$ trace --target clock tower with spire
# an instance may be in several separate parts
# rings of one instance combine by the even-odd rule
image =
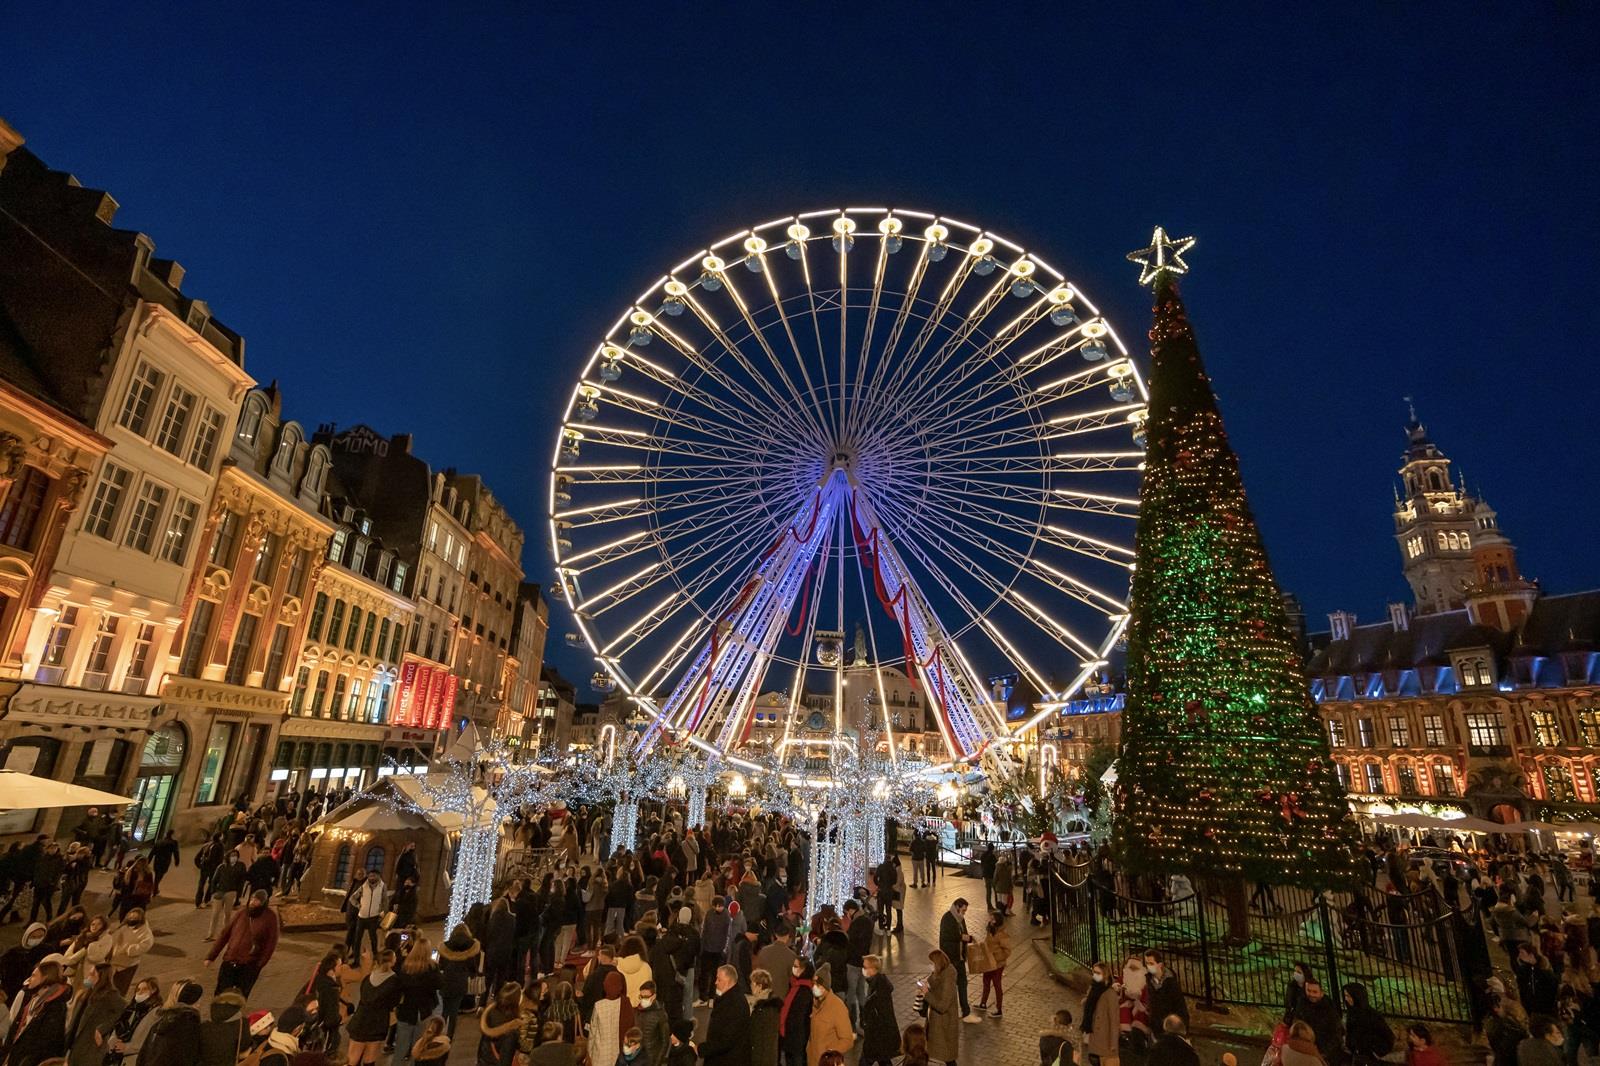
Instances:
[[[1402,555],[1404,574],[1412,589],[1418,614],[1436,613],[1463,608],[1466,591],[1478,578],[1474,557],[1474,542],[1479,536],[1497,530],[1497,516],[1485,501],[1466,492],[1464,479],[1451,480],[1450,461],[1430,439],[1408,398],[1407,445],[1399,471],[1402,488],[1396,497],[1394,515],[1396,540]]]

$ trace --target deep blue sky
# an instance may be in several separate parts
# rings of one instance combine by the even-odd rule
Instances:
[[[7,13],[0,110],[46,161],[119,198],[119,224],[141,228],[190,271],[186,288],[247,337],[247,369],[285,385],[289,413],[306,423],[368,421],[383,432],[412,431],[430,462],[481,471],[531,533],[524,561],[531,580],[549,581],[542,504],[557,407],[589,347],[644,284],[708,241],[775,215],[848,203],[891,203],[947,213],[1006,233],[1080,280],[1130,340],[1142,339],[1149,311],[1123,253],[1146,242],[1152,223],[1200,236],[1186,295],[1281,583],[1304,598],[1314,627],[1335,607],[1373,618],[1405,591],[1388,513],[1407,393],[1437,439],[1497,508],[1528,572],[1554,591],[1596,586],[1599,213],[1600,19],[1593,5],[1509,5],[1529,10],[1488,19],[1474,5],[1258,6],[1254,18],[1202,17],[1198,5],[1128,6],[1111,21],[1088,17],[1089,5],[927,3],[814,18],[826,5],[305,5],[27,5]],[[587,673],[559,644],[565,622],[554,609],[556,657]]]

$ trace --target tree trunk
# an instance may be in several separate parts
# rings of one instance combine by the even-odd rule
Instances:
[[[1251,940],[1248,887],[1246,880],[1241,876],[1224,880],[1222,886],[1228,924],[1226,942],[1230,944],[1245,944]]]

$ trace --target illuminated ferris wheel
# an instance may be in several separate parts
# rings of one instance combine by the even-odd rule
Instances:
[[[784,742],[805,712],[804,694],[829,693],[839,716],[848,671],[895,669],[916,682],[951,761],[972,760],[1031,726],[1044,711],[1011,719],[990,696],[990,676],[1016,674],[1049,702],[1066,700],[1102,667],[1125,625],[1148,394],[1118,335],[1081,290],[1034,254],[998,235],[952,219],[901,209],[851,208],[785,217],[733,234],[675,266],[635,300],[591,354],[566,406],[552,461],[548,511],[558,584],[575,621],[569,640],[594,651],[597,687],[626,694],[649,721],[637,748],[671,735],[723,755],[749,746],[759,697],[787,699]],[[848,626],[865,629],[866,662],[842,640]]]

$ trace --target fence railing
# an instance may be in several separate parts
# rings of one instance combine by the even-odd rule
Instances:
[[[1431,892],[1403,895],[1378,893],[1364,888],[1339,894],[1279,886],[1271,892],[1257,891],[1249,901],[1249,942],[1229,942],[1229,909],[1213,885],[1201,885],[1169,899],[1159,886],[1084,864],[1051,863],[1049,879],[1053,950],[1085,966],[1103,960],[1119,971],[1127,959],[1158,948],[1186,991],[1205,1002],[1277,1007],[1284,1003],[1284,991],[1295,962],[1309,963],[1335,997],[1344,983],[1357,980],[1367,987],[1372,1006],[1387,1016],[1464,1022],[1472,1018],[1467,973],[1464,965],[1466,938],[1483,935],[1480,927],[1463,919]]]

